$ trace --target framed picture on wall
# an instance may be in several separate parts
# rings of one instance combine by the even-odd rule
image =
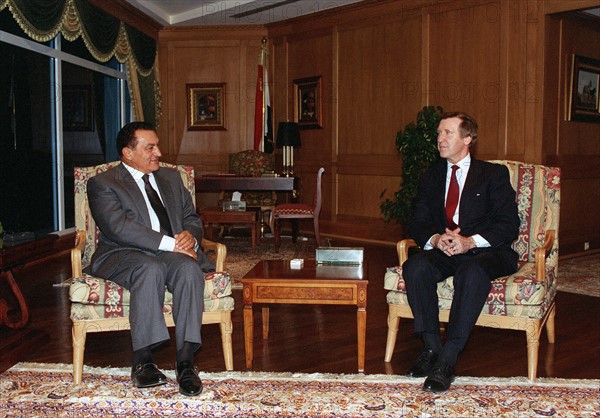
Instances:
[[[90,85],[63,85],[62,91],[63,109],[63,130],[66,131],[78,132],[93,131],[92,112],[92,93]]]
[[[300,129],[317,129],[322,128],[322,99],[321,76],[316,76],[294,80],[294,121],[298,124]]]
[[[577,55],[574,54],[572,58],[571,87],[569,102],[569,120],[574,121],[600,122],[599,94],[598,89],[600,82],[600,61],[590,58]]]
[[[187,96],[187,108],[188,130],[192,131],[199,130],[226,130],[225,123],[225,83],[199,83],[195,84],[186,84]]]

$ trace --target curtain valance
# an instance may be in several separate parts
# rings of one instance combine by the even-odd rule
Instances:
[[[100,62],[106,62],[115,57],[119,62],[127,64],[130,91],[137,119],[157,124],[160,116],[160,92],[158,87],[156,66],[156,43],[154,39],[91,4],[86,0],[0,0],[0,11],[8,7],[16,22],[29,37],[38,42],[48,42],[60,33],[70,42],[81,36],[87,48],[93,57]],[[151,82],[138,83],[143,79]]]

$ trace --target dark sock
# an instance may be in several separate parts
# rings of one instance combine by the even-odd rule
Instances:
[[[442,361],[452,366],[456,364],[459,353],[462,351],[460,347],[456,345],[453,341],[447,341],[444,345],[443,349],[440,354],[438,361]]]
[[[439,333],[422,333],[421,336],[423,340],[425,350],[431,350],[435,353],[439,354],[442,350],[442,346],[440,337]]]
[[[187,362],[193,365],[194,359],[194,354],[199,347],[199,343],[184,342],[183,347],[177,351],[177,364],[179,365],[180,363]]]
[[[137,350],[136,349],[133,353],[133,360],[132,360],[134,369],[138,364],[141,364],[152,363],[153,361],[152,355],[150,347],[144,347],[144,348]]]

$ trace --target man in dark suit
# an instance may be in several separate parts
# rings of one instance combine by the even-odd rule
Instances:
[[[132,380],[135,386],[141,388],[165,384],[167,379],[154,363],[151,350],[170,338],[162,311],[166,287],[173,295],[173,315],[175,320],[177,353],[176,371],[181,393],[190,396],[201,394],[202,384],[194,365],[194,354],[201,345],[200,332],[202,321],[204,283],[203,274],[214,270],[214,266],[199,247],[202,236],[202,224],[196,212],[189,191],[185,188],[178,171],[159,167],[160,150],[158,137],[152,125],[144,122],[133,122],[121,128],[116,141],[122,164],[89,179],[87,187],[90,209],[99,229],[98,245],[89,267],[91,273],[115,282],[130,290],[130,318],[133,350]]]
[[[421,176],[417,193],[413,202],[412,217],[407,226],[407,232],[424,250],[408,258],[403,267],[408,299],[414,318],[414,328],[424,341],[424,350],[406,374],[412,377],[427,377],[422,388],[427,391],[440,392],[448,390],[454,378],[454,366],[486,301],[493,279],[516,272],[518,255],[510,246],[517,237],[520,221],[507,167],[477,160],[470,155],[469,149],[477,140],[477,122],[470,116],[459,111],[443,114],[438,129],[438,150],[443,160],[433,165]],[[454,292],[445,342],[440,339],[437,284],[453,275]]]

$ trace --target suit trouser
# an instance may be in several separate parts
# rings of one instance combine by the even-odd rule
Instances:
[[[119,265],[109,280],[116,282],[130,291],[130,312],[129,316],[133,349],[135,351],[145,347],[153,346],[170,338],[163,314],[165,287],[173,294],[173,314],[176,330],[176,344],[179,351],[186,342],[200,345],[203,305],[204,283],[204,275],[197,261],[184,254],[162,251],[154,255],[132,250],[124,250],[114,255],[106,262],[114,262]]]
[[[459,255],[450,257],[444,254],[441,250],[435,249],[412,255],[403,265],[403,275],[406,285],[407,296],[414,318],[414,328],[416,333],[439,334],[439,311],[437,289],[437,284],[453,275],[454,296],[452,301],[444,351],[450,349],[449,358],[454,360],[460,351],[464,349],[472,329],[487,299],[491,286],[491,281],[495,278],[511,274],[516,270],[517,254],[510,249],[497,249]]]

